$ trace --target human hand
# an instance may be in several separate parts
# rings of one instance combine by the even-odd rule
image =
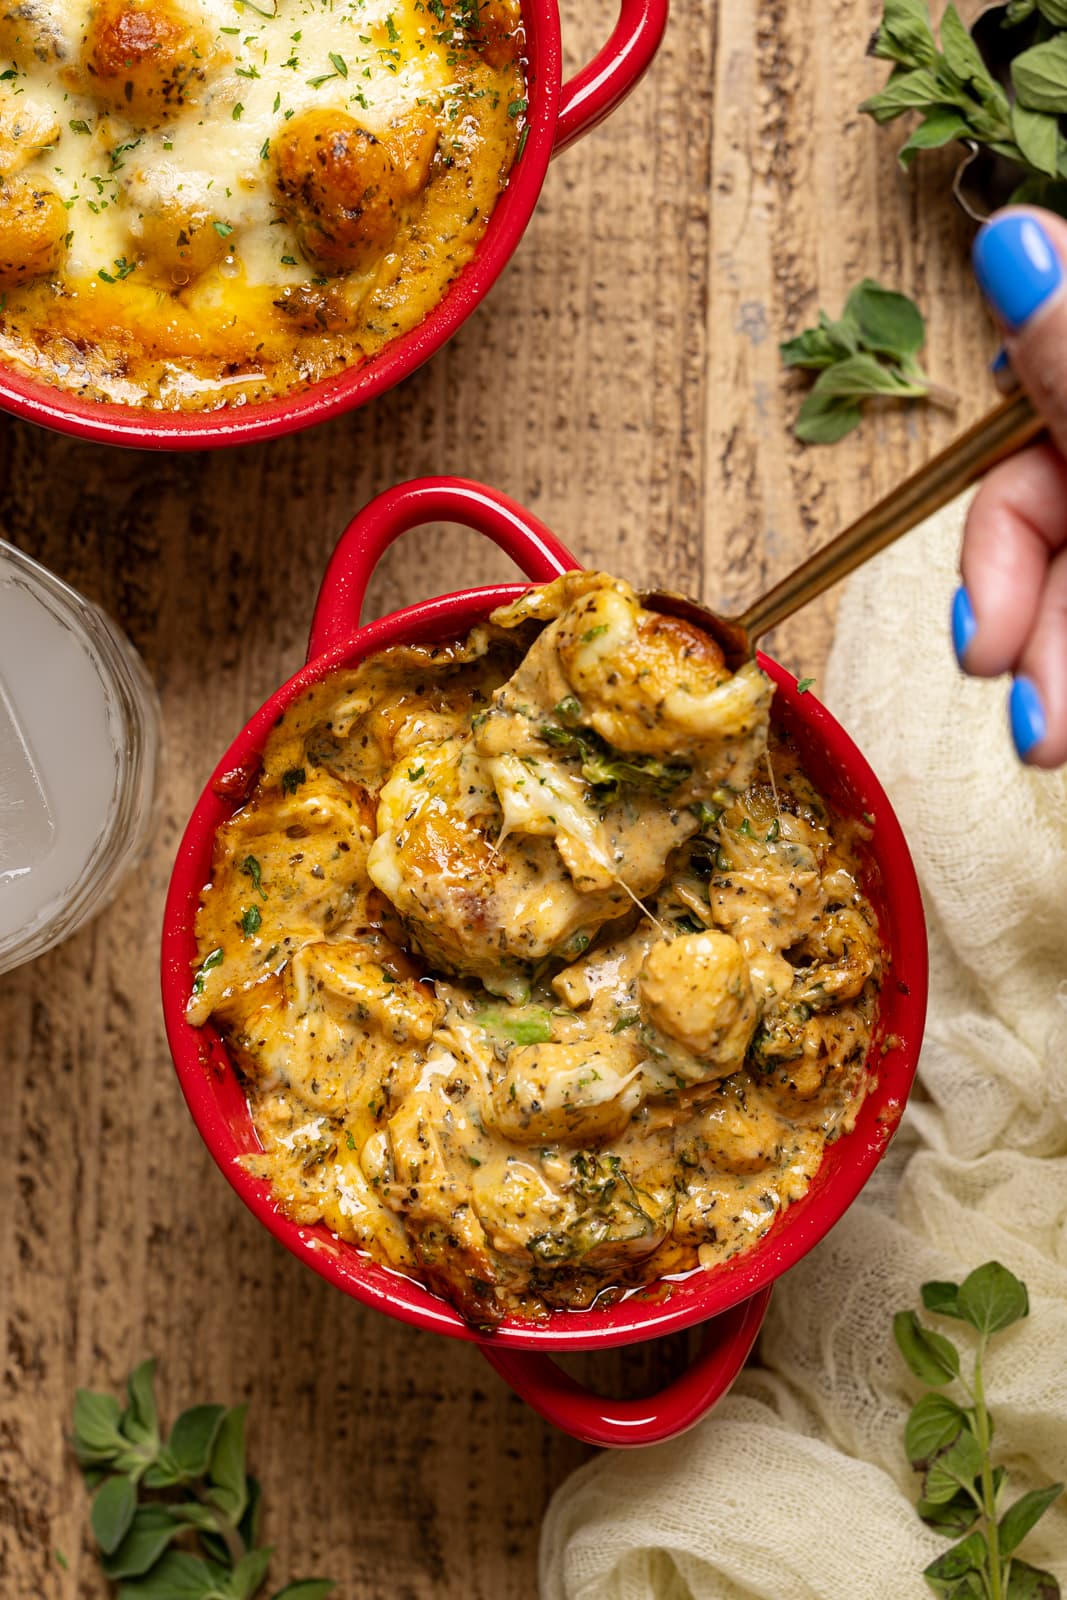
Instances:
[[[1067,222],[1051,213],[1029,208],[1008,208],[983,225],[974,247],[974,267],[981,287],[1003,327],[1007,360],[1048,423],[1050,438],[1007,460],[988,475],[974,500],[966,523],[961,560],[963,583],[953,600],[952,639],[961,665],[968,673],[990,677],[1011,671],[1014,680],[1009,699],[1011,731],[1020,759],[1037,767],[1055,767],[1067,761],[1067,291]]]

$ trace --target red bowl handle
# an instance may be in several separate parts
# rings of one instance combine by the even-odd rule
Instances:
[[[349,638],[357,628],[370,578],[383,553],[401,534],[424,523],[443,520],[462,524],[484,535],[514,559],[527,578],[543,583],[582,565],[536,517],[508,497],[481,484],[456,478],[435,477],[412,480],[388,489],[367,504],[342,533],[327,567],[316,603],[309,637],[308,660],[318,656],[330,647]]]
[[[611,1399],[594,1395],[561,1370],[548,1355],[482,1345],[482,1354],[518,1395],[548,1421],[574,1437],[592,1445],[630,1448],[652,1444],[674,1437],[694,1425],[729,1388],[745,1362],[764,1319],[771,1292],[770,1285],[709,1322],[700,1353],[688,1371],[657,1394],[640,1400]]]
[[[609,40],[587,65],[562,87],[553,152],[557,154],[606,118],[636,85],[654,58],[667,23],[669,0],[620,0],[619,18]]]

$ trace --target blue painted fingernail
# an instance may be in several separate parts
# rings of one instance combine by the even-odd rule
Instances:
[[[997,314],[1012,332],[1019,331],[1063,283],[1063,270],[1045,228],[1030,214],[1012,213],[995,217],[980,229],[973,248],[973,265],[981,289]]]
[[[1030,678],[1020,677],[1015,679],[1010,693],[1009,706],[1011,731],[1016,750],[1021,760],[1025,760],[1034,747],[1044,739],[1047,729],[1046,717],[1039,690]]]
[[[958,663],[963,667],[965,655],[976,631],[977,624],[971,602],[965,587],[961,586],[956,589],[952,604],[951,621],[953,644]]]

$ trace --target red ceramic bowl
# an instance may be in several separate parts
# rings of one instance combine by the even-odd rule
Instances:
[[[487,293],[516,247],[538,199],[550,158],[603,120],[637,83],[655,55],[666,24],[669,0],[620,0],[620,17],[608,42],[573,79],[561,86],[560,20],[557,0],[522,0],[527,52],[528,137],[474,255],[435,308],[412,330],[390,343],[373,360],[296,393],[256,404],[200,413],[158,412],[145,408],[88,401],[36,380],[14,368],[0,366],[0,407],[21,417],[85,439],[139,448],[200,449],[263,440],[301,429],[366,403],[408,376],[448,339]]]
[[[863,856],[864,886],[877,912],[888,963],[871,1055],[872,1085],[852,1133],[830,1146],[807,1194],[782,1214],[754,1248],[710,1272],[697,1271],[586,1312],[558,1311],[542,1322],[507,1321],[491,1335],[472,1330],[453,1308],[416,1282],[377,1264],[321,1226],[300,1227],[277,1210],[266,1183],[247,1174],[239,1157],[259,1148],[240,1081],[215,1030],[190,1027],[184,1016],[197,957],[193,925],[202,886],[210,877],[213,836],[235,805],[213,787],[222,774],[255,761],[277,718],[310,684],[389,645],[455,639],[526,586],[502,585],[443,596],[358,627],[362,604],[374,565],[391,542],[406,530],[436,519],[460,523],[479,531],[512,556],[530,579],[541,583],[579,565],[554,536],[516,503],[482,486],[447,478],[418,480],[385,492],[364,509],[344,532],[327,569],[312,622],[308,663],[258,710],[224,755],[198,801],[179,848],[166,906],[162,946],[162,989],[167,1033],[181,1085],[200,1132],[226,1177],[255,1215],[295,1254],[341,1290],[410,1324],[481,1345],[488,1360],[544,1416],[578,1437],[600,1444],[639,1445],[671,1436],[693,1423],[730,1386],[758,1331],[774,1279],[800,1259],[844,1213],[880,1159],[901,1116],[915,1071],[925,1012],[927,969],[923,911],[908,848],[881,786],[850,738],[810,693],[799,695],[794,678],[765,656],[760,663],[777,684],[774,718],[799,741],[811,778],[843,814],[873,816],[872,839]],[[708,1324],[703,1350],[681,1379],[646,1401],[616,1401],[592,1395],[559,1371],[546,1352],[601,1349],[669,1334],[697,1323]]]

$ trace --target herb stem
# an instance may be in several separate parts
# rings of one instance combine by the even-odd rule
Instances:
[[[218,1533],[226,1545],[231,1566],[236,1567],[246,1554],[246,1548],[243,1540],[235,1527],[212,1502],[208,1497],[206,1490],[201,1485],[193,1484],[190,1486],[198,1499],[211,1511]]]
[[[952,414],[958,412],[959,398],[956,393],[939,384],[928,382],[926,393],[926,399],[932,404]]]
[[[988,1413],[985,1400],[982,1366],[986,1340],[982,1335],[976,1355],[974,1370],[974,1391],[976,1436],[982,1452],[981,1484],[989,1558],[990,1600],[1003,1600],[1001,1560],[999,1546],[999,1531],[996,1513],[996,1491],[994,1486],[990,1452],[991,1439]]]

